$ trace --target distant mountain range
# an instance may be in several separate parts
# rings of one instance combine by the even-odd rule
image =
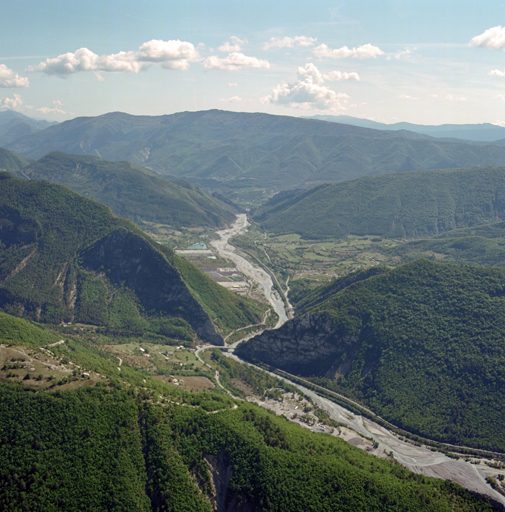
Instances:
[[[365,119],[342,115],[338,116],[324,115],[318,115],[304,118],[307,119],[312,119],[345,124],[380,130],[395,131],[405,130],[433,137],[460,139],[471,141],[488,142],[498,141],[502,145],[505,141],[505,127],[494,125],[489,123],[475,124],[454,124],[432,125],[421,125],[403,122],[387,124]]]
[[[37,132],[51,126],[58,124],[57,122],[52,122],[44,120],[32,118],[18,112],[10,110],[0,111],[0,138],[2,141],[1,147],[18,139]]]
[[[197,112],[186,112],[158,117],[134,116],[117,112],[96,117],[78,118],[21,137],[14,141],[0,137],[0,145],[29,158],[39,158],[53,151],[62,151],[73,154],[89,154],[113,161],[127,160],[163,175],[187,178],[201,187],[220,192],[231,199],[244,201],[257,200],[281,190],[302,187],[307,188],[321,183],[342,181],[365,176],[395,173],[421,169],[435,169],[474,166],[505,165],[505,145],[496,144],[441,140],[405,130],[397,132],[291,117],[212,110]]]
[[[505,167],[483,167],[456,169],[415,171],[372,177],[366,177],[340,183],[326,184],[302,192],[290,194],[286,192],[273,197],[254,213],[253,218],[262,225],[265,230],[276,233],[297,233],[308,238],[337,237],[349,234],[386,236],[395,238],[431,236],[446,231],[505,219]]]
[[[60,152],[53,152],[30,164],[22,157],[27,166],[21,169],[12,169],[14,175],[34,180],[44,180],[68,186],[74,191],[103,203],[110,207],[116,215],[128,218],[136,222],[145,221],[166,224],[176,227],[223,227],[235,220],[234,208],[204,193],[197,187],[188,181],[181,179],[170,180],[129,162],[109,162],[97,157],[78,155],[70,155]],[[16,153],[9,152],[15,162]],[[0,150],[0,160],[2,155],[7,150]]]

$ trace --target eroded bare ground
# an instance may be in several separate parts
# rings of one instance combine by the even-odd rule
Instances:
[[[307,389],[302,387],[302,392],[308,396],[320,407],[326,411],[333,420],[347,426],[334,428],[326,425],[317,419],[312,411],[303,412],[310,404],[296,394],[293,399],[292,393],[284,393],[281,399],[267,399],[252,395],[247,400],[273,411],[278,415],[282,415],[304,427],[313,431],[332,435],[338,437],[371,454],[383,458],[393,458],[410,471],[432,477],[450,480],[478,493],[487,495],[499,502],[505,504],[505,496],[494,490],[486,481],[487,475],[497,479],[498,475],[505,475],[505,469],[491,468],[488,463],[497,462],[472,458],[471,463],[461,459],[455,460],[438,451],[433,451],[425,446],[417,446],[401,439],[386,429],[362,417],[351,413],[345,409]]]

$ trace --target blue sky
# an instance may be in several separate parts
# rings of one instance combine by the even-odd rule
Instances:
[[[285,115],[347,115],[391,123],[399,121],[427,124],[488,122],[505,125],[505,0],[478,2],[474,0],[294,1],[150,0],[18,0],[2,6],[0,20],[0,109],[15,109],[29,116],[60,121],[78,116],[93,116],[117,110],[137,115],[157,115],[214,108]]]

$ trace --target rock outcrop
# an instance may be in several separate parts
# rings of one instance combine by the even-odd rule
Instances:
[[[338,335],[330,315],[326,313],[318,313],[314,314],[308,314],[301,318],[289,321],[280,328],[276,330],[265,331],[261,334],[239,345],[234,353],[249,360],[255,359],[285,370],[303,375],[320,374],[328,370],[341,360],[342,354],[352,352],[356,342],[356,337],[347,335]]]

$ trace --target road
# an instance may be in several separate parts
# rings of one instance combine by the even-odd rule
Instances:
[[[315,403],[327,411],[332,419],[347,425],[361,435],[372,438],[378,442],[380,449],[384,449],[388,453],[392,452],[396,460],[411,471],[433,477],[451,480],[473,491],[490,496],[500,503],[505,504],[505,497],[492,489],[485,481],[486,473],[483,469],[462,460],[454,460],[439,452],[434,452],[425,447],[419,447],[407,442],[402,441],[390,431],[374,422],[353,413],[327,399],[319,396],[316,392],[287,380],[292,384],[299,388],[302,392],[313,399]],[[270,275],[261,268],[253,266],[251,262],[236,253],[236,248],[229,244],[229,239],[234,236],[247,230],[248,222],[245,214],[240,214],[231,228],[217,232],[221,239],[210,243],[224,259],[232,260],[238,270],[262,286],[265,296],[280,318],[275,328],[282,326],[288,319],[283,302],[274,289]],[[258,334],[254,333],[228,346],[229,351],[227,355],[244,363],[232,353],[238,344]],[[200,359],[198,352],[203,349],[214,348],[210,346],[198,348],[196,356]],[[281,379],[276,373],[271,375]],[[220,349],[224,347],[214,347]]]
[[[263,289],[264,294],[279,318],[275,328],[278,328],[288,320],[283,301],[275,290],[270,275],[261,268],[253,266],[253,264],[238,254],[235,247],[229,244],[229,239],[234,236],[247,231],[248,222],[246,214],[238,214],[235,222],[230,228],[223,230],[217,232],[221,239],[212,241],[211,244],[223,258],[233,261],[237,270],[259,284]]]

